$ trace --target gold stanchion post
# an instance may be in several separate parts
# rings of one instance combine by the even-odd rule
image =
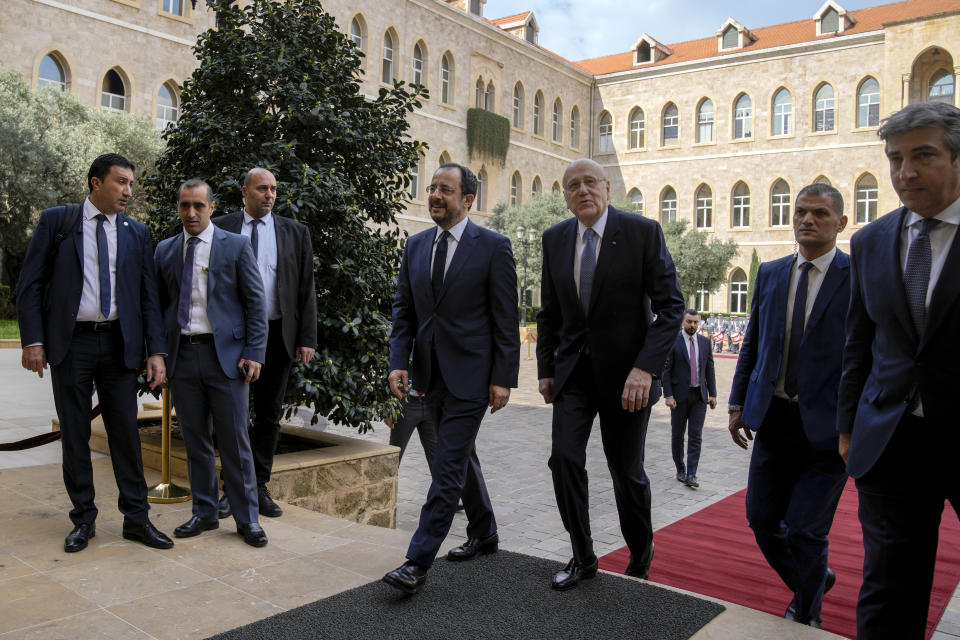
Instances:
[[[171,393],[166,384],[162,390],[162,413],[161,482],[148,490],[148,501],[152,503],[176,503],[191,500],[191,492],[171,482],[171,433],[172,429],[171,412]]]

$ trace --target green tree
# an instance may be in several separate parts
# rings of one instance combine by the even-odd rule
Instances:
[[[740,252],[736,241],[730,240],[724,242],[716,239],[709,239],[706,233],[687,229],[690,222],[684,219],[662,225],[667,245],[676,266],[679,284],[687,300],[690,300],[701,285],[708,291],[714,291],[724,282],[733,258]]]
[[[240,178],[249,167],[264,166],[277,175],[279,191],[274,213],[301,220],[312,234],[318,303],[318,355],[310,364],[296,369],[289,384],[288,401],[313,407],[313,422],[320,416],[366,431],[374,421],[396,409],[386,384],[391,306],[402,241],[394,216],[403,209],[407,188],[422,145],[409,137],[406,115],[420,105],[426,90],[398,82],[369,99],[360,92],[361,54],[316,0],[253,0],[241,8],[226,0],[215,0],[218,28],[201,35],[194,50],[200,64],[183,86],[181,115],[176,128],[165,131],[167,149],[157,164],[158,172],[147,184],[154,238],[163,238],[180,230],[175,207],[175,190],[183,180],[199,175],[214,188],[220,213],[241,208]]]
[[[748,279],[748,292],[747,309],[751,307],[754,288],[760,262],[757,251],[755,248],[752,253],[751,261]]]

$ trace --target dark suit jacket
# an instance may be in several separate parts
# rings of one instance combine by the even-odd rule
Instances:
[[[263,286],[249,240],[242,236],[215,227],[210,253],[208,272],[207,313],[213,332],[217,356],[224,374],[231,379],[241,376],[237,365],[241,358],[263,363],[266,349],[267,325]],[[183,233],[178,234],[158,244],[155,254],[160,296],[167,336],[167,376],[174,376],[180,336],[177,312],[183,263]]]
[[[436,226],[421,232],[407,239],[401,264],[393,308],[393,327],[390,339],[390,369],[406,370],[412,353],[412,377],[419,391],[426,392],[432,382],[431,349],[435,348],[441,376],[455,398],[472,399],[488,396],[490,384],[511,388],[517,387],[519,366],[519,317],[516,269],[509,240],[502,235],[468,221],[446,273],[438,298],[434,299],[431,281],[431,255]]]
[[[679,399],[686,399],[686,392],[690,382],[690,366],[689,343],[687,334],[682,329],[668,355],[663,375],[663,392],[665,397],[673,397],[677,394],[683,394]],[[698,367],[698,381],[701,399],[707,404],[709,397],[717,397],[714,359],[709,339],[696,333],[697,345],[699,350]]]
[[[553,397],[559,395],[584,349],[589,348],[599,388],[612,390],[619,396],[631,368],[636,367],[659,376],[680,326],[684,305],[684,298],[677,282],[675,268],[658,222],[610,207],[596,267],[588,315],[583,312],[576,287],[573,271],[577,219],[573,217],[549,228],[543,235],[543,273],[537,344],[538,378],[554,378]],[[658,316],[651,324],[652,312]]]
[[[277,294],[281,317],[285,320],[282,324],[283,341],[286,351],[293,357],[297,347],[317,348],[317,326],[316,293],[314,279],[312,246],[309,231],[305,225],[292,219],[279,216],[274,213],[273,217],[277,246]],[[243,211],[213,218],[211,222],[228,231],[240,234],[243,221]]]
[[[843,334],[850,288],[849,256],[838,249],[825,275],[804,330],[799,358],[798,391],[801,418],[807,439],[814,448],[824,450],[837,448],[836,418],[837,410],[837,394],[842,366]],[[750,317],[739,356],[728,403],[743,406],[742,422],[755,431],[759,428],[767,412],[779,378],[785,341],[786,315],[790,276],[796,257],[791,255],[760,265],[755,284]]]
[[[956,381],[960,375],[960,279],[960,232],[955,237],[931,299],[924,334],[918,337],[912,322],[905,292],[900,255],[900,234],[907,209],[902,208],[874,220],[851,238],[852,270],[851,296],[847,326],[837,426],[840,433],[853,433],[847,468],[850,475],[858,479],[870,470],[883,452],[901,419],[919,393],[925,417],[932,422],[955,424]]]
[[[82,293],[83,269],[82,215],[60,245],[49,278],[49,289],[44,296],[44,274],[47,268],[48,255],[67,208],[61,206],[43,211],[28,247],[17,288],[16,304],[22,344],[43,343],[47,360],[52,365],[61,364],[69,349]],[[115,293],[123,341],[123,363],[129,369],[137,369],[148,355],[166,352],[166,345],[158,298],[150,235],[145,225],[119,212],[117,218],[117,244]]]

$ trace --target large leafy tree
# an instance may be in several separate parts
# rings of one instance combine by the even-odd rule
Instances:
[[[317,0],[253,0],[240,7],[226,0],[210,2],[217,15],[217,29],[203,33],[194,49],[200,64],[183,86],[181,115],[177,127],[166,132],[167,147],[147,188],[155,239],[180,231],[174,192],[182,180],[197,176],[206,179],[214,189],[219,213],[241,208],[241,175],[253,165],[273,170],[279,183],[275,214],[292,217],[308,225],[312,237],[318,302],[318,355],[309,365],[297,368],[292,377],[287,399],[297,405],[312,405],[314,422],[320,416],[367,431],[373,421],[395,410],[386,385],[390,311],[402,239],[394,216],[402,210],[411,170],[416,166],[421,144],[409,138],[406,115],[419,106],[423,89],[398,82],[369,99],[360,92],[361,55]]]
[[[708,291],[714,291],[726,281],[726,276],[733,259],[739,252],[739,247],[734,240],[721,241],[714,239],[709,239],[706,233],[694,230],[687,230],[690,221],[680,220],[664,224],[663,229],[667,246],[676,266],[678,280],[685,297],[689,301],[701,285]]]

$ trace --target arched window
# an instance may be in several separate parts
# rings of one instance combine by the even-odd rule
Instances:
[[[771,188],[770,213],[771,217],[770,222],[771,226],[776,227],[790,226],[791,218],[791,201],[790,188],[784,180],[778,179]]]
[[[730,298],[729,313],[747,313],[747,299],[748,281],[745,273],[742,269],[738,268],[732,272],[730,279]]]
[[[876,178],[872,175],[868,173],[863,175],[856,183],[855,199],[856,201],[856,224],[865,224],[876,219],[878,215],[878,184]]]
[[[662,118],[662,145],[675,144],[678,142],[679,134],[679,114],[677,106],[672,103],[668,103],[664,108]]]
[[[731,227],[737,229],[747,228],[750,224],[750,193],[749,188],[744,182],[740,181],[735,186],[732,193]]]
[[[422,155],[420,155],[417,164],[410,172],[410,181],[408,190],[408,194],[411,200],[418,200],[422,199],[423,195],[421,191],[422,178],[424,165],[424,160]]]
[[[677,217],[677,199],[676,192],[671,186],[666,186],[661,193],[660,202],[660,222],[663,224],[676,221]]]
[[[169,85],[169,83],[165,83],[159,88],[157,99],[156,128],[162,130],[169,126],[175,126],[179,113],[178,99],[176,89]]]
[[[578,107],[574,106],[571,111],[570,122],[570,146],[573,148],[579,148],[580,144],[580,113]]]
[[[362,17],[358,15],[353,18],[350,25],[350,39],[356,47],[365,52],[365,23]]]
[[[487,84],[484,94],[484,101],[483,108],[489,111],[495,111],[495,87],[491,79]]]
[[[447,52],[442,57],[440,71],[440,98],[442,103],[447,104],[452,104],[454,76],[455,72],[453,57]]]
[[[524,91],[521,82],[516,82],[513,92],[513,128],[522,129],[524,125]]]
[[[697,130],[696,141],[699,143],[713,142],[714,138],[714,103],[708,98],[702,101],[697,110]]]
[[[542,92],[537,91],[534,102],[533,125],[533,131],[534,135],[543,136],[544,98]]]
[[[519,206],[522,202],[522,179],[518,171],[515,171],[511,177],[510,196],[510,206]]]
[[[551,188],[551,192],[554,194],[559,195],[563,192],[562,191],[561,187],[558,181],[555,181]]]
[[[814,100],[814,131],[818,132],[833,131],[835,127],[834,108],[834,92],[833,87],[829,84],[823,84],[816,92]]]
[[[879,126],[880,99],[879,84],[873,77],[867,77],[861,84],[858,90],[857,97],[857,127]]]
[[[933,102],[942,102],[953,105],[954,101],[953,97],[954,93],[954,74],[948,70],[942,69],[932,75],[930,81],[928,95],[928,101]]]
[[[735,100],[734,115],[734,139],[743,139],[752,137],[752,101],[748,94],[743,94]]]
[[[612,117],[609,112],[604,111],[600,116],[599,120],[598,137],[598,152],[603,153],[608,153],[613,151],[612,137],[613,135],[613,126]]]
[[[712,214],[713,204],[712,191],[708,185],[704,184],[697,189],[695,196],[695,202],[696,224],[696,229],[707,229],[712,228]]]
[[[392,84],[395,77],[395,67],[394,63],[395,49],[395,43],[394,38],[389,31],[384,33],[382,55],[382,68],[381,81],[384,83]]]
[[[643,216],[643,197],[639,189],[632,188],[627,195],[633,211]]]
[[[630,112],[629,119],[629,134],[628,147],[631,149],[642,149],[645,144],[645,119],[643,110],[637,106]]]
[[[443,165],[451,162],[451,159],[449,153],[445,151],[443,151],[438,158],[438,168]]]
[[[532,183],[532,195],[536,196],[542,194],[542,184],[541,180],[539,176],[535,176],[535,177]]]
[[[790,91],[785,88],[781,88],[775,95],[773,103],[773,112],[772,131],[773,135],[785,135],[792,134],[793,128],[792,97]]]
[[[126,110],[126,95],[127,91],[123,79],[116,69],[111,69],[104,76],[101,87],[101,107],[109,111],[116,111],[121,112]]]
[[[475,210],[484,212],[487,200],[487,189],[488,179],[485,169],[482,168],[477,175],[477,181],[478,181],[476,197],[474,202]]]
[[[67,76],[62,63],[54,54],[48,54],[41,60],[38,71],[38,87],[52,87],[64,90],[67,88]]]
[[[477,79],[475,86],[475,108],[484,108],[485,100],[485,93],[486,89],[485,84],[482,77]]]
[[[824,184],[832,187],[832,182],[826,176],[821,174],[821,175],[817,177],[813,182],[819,184]]]
[[[557,98],[554,103],[553,107],[552,122],[552,138],[554,142],[562,142],[562,104],[559,98]]]
[[[426,85],[426,79],[424,71],[426,67],[425,47],[421,42],[417,42],[414,47],[412,59],[412,73],[411,80],[412,84],[422,85]]]

